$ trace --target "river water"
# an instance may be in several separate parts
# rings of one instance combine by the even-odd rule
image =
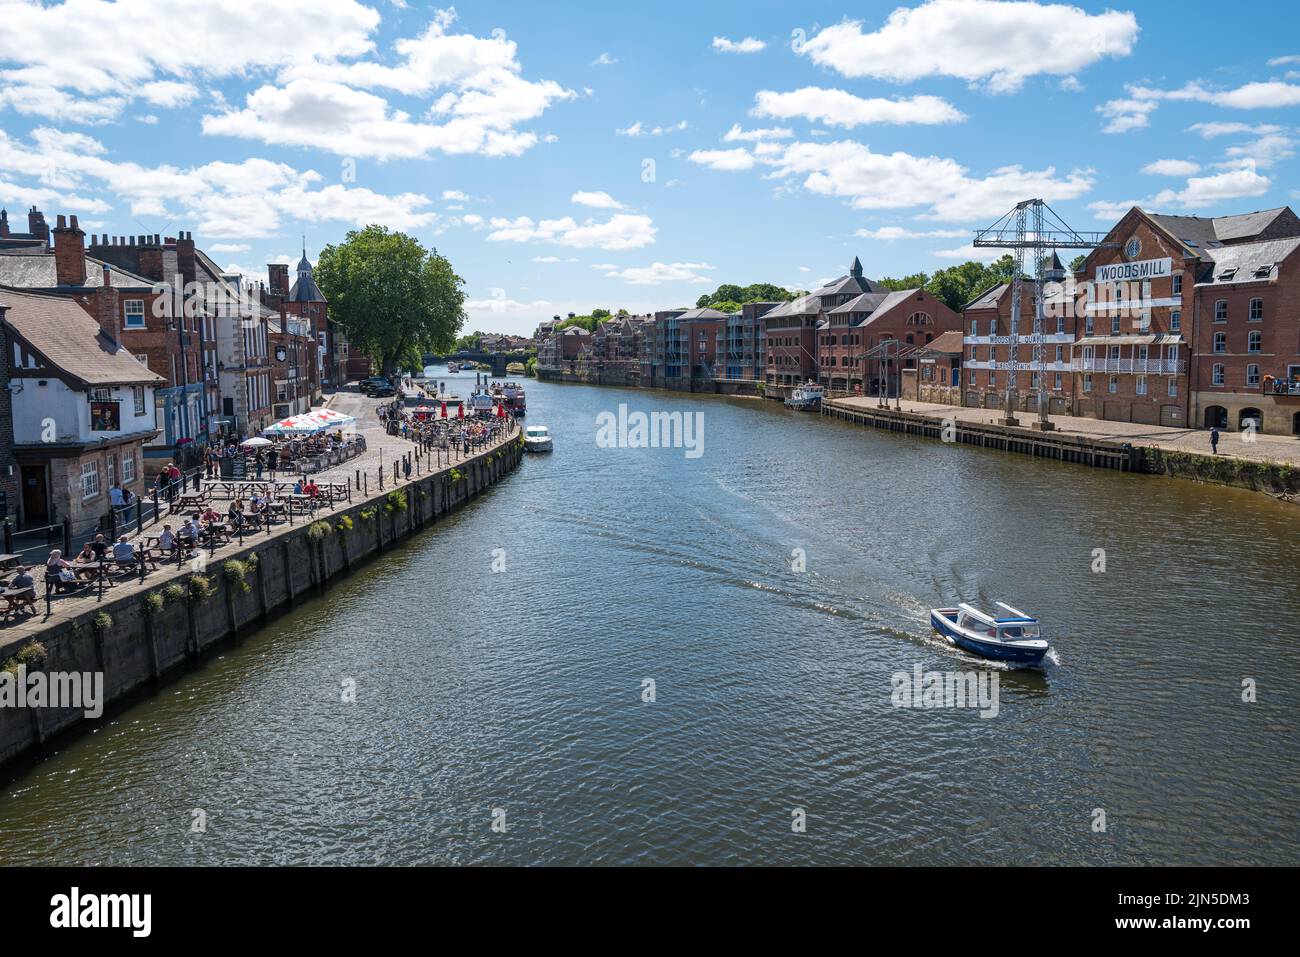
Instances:
[[[547,424],[556,436],[554,455],[534,458],[473,504],[130,707],[0,788],[0,863],[204,864],[361,863],[967,864],[1297,863],[1300,763],[1298,511],[1259,495],[1177,481],[1119,474],[855,428],[768,402],[529,382],[529,424]],[[1001,600],[1042,615],[1055,659],[1040,670],[1000,669],[940,645],[927,625],[931,605]],[[891,675],[927,670],[998,676],[997,716],[966,708],[897,708],[891,701]],[[636,410],[702,414],[701,449],[597,447],[597,415]],[[343,681],[355,681],[356,703],[341,701]],[[1258,701],[1243,702],[1243,680],[1254,680]]]

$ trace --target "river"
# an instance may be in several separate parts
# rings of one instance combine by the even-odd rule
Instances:
[[[1298,511],[1254,493],[1086,468],[863,429],[756,400],[528,382],[529,422],[552,428],[555,454],[534,457],[474,503],[127,708],[0,787],[0,863],[121,864],[632,864],[1159,864],[1300,863],[1299,628]],[[943,646],[929,633],[928,607],[999,599],[1041,615],[1055,652],[1043,670],[1001,670]],[[895,708],[890,676],[922,669],[998,675],[999,710]],[[599,448],[596,416],[627,408],[702,414],[701,455],[682,448]],[[355,682],[356,703],[341,701],[344,681]],[[1254,681],[1258,700],[1243,702],[1243,680]]]

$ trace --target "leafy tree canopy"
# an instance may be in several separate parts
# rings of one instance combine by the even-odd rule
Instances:
[[[802,291],[791,291],[770,283],[756,283],[743,287],[733,284],[721,284],[714,293],[701,295],[696,302],[696,308],[713,308],[722,311],[739,311],[736,309],[723,309],[723,305],[734,305],[756,302],[782,302],[791,300],[806,293]]]
[[[447,259],[434,250],[426,250],[414,237],[375,225],[349,232],[341,244],[325,246],[313,276],[329,301],[330,317],[342,327],[351,346],[377,360],[384,376],[426,352],[446,352],[454,345],[465,319],[463,282]]]

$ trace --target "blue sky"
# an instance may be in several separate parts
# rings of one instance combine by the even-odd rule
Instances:
[[[75,5],[0,0],[0,197],[19,229],[32,202],[48,214],[77,213],[87,231],[131,234],[187,230],[224,265],[256,275],[271,261],[295,260],[304,232],[311,256],[354,226],[376,221],[411,232],[449,257],[467,282],[471,328],[524,333],[548,316],[602,306],[640,311],[688,303],[723,282],[769,281],[808,288],[841,273],[856,254],[871,277],[928,271],[966,259],[971,233],[1023,197],[1041,196],[1078,229],[1104,229],[1133,202],[1166,212],[1212,215],[1294,203],[1299,196],[1294,151],[1300,127],[1300,42],[1290,5],[1252,2],[1249,16],[1225,15],[1222,4],[1145,2],[1114,6],[950,0],[921,3],[475,3],[456,7],[350,0],[283,0],[271,6],[226,0],[83,0]]]

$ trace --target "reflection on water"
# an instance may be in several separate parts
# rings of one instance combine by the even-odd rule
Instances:
[[[1287,614],[1300,600],[1294,562],[1266,559],[1293,551],[1298,513],[1260,495],[1117,474],[865,430],[749,400],[529,382],[529,419],[556,434],[556,453],[527,459],[516,474],[465,509],[75,742],[0,790],[0,861],[79,863],[1110,863],[1297,863],[1297,632]],[[997,667],[946,647],[929,632],[928,608],[961,600],[987,605],[999,599],[1041,615],[1057,658],[1040,670],[999,669],[1000,714],[987,721],[972,710],[896,709],[889,702],[893,672],[986,670]],[[633,410],[704,411],[706,446],[697,460],[676,449],[597,449],[594,420],[623,401]],[[1259,681],[1259,703],[1241,702],[1242,678]],[[208,833],[190,834],[192,809],[208,811]],[[807,834],[791,833],[792,809],[807,810]],[[339,701],[345,678],[356,680],[357,704]],[[1107,572],[1089,569],[1095,547],[1107,549]],[[490,830],[494,808],[506,811],[506,834]],[[466,392],[474,373],[452,376],[436,374]],[[1090,829],[1096,807],[1106,809],[1107,832]],[[506,571],[491,573],[494,548],[505,549]],[[655,702],[641,700],[644,679],[654,680]],[[806,572],[791,571],[796,548],[806,556]]]

